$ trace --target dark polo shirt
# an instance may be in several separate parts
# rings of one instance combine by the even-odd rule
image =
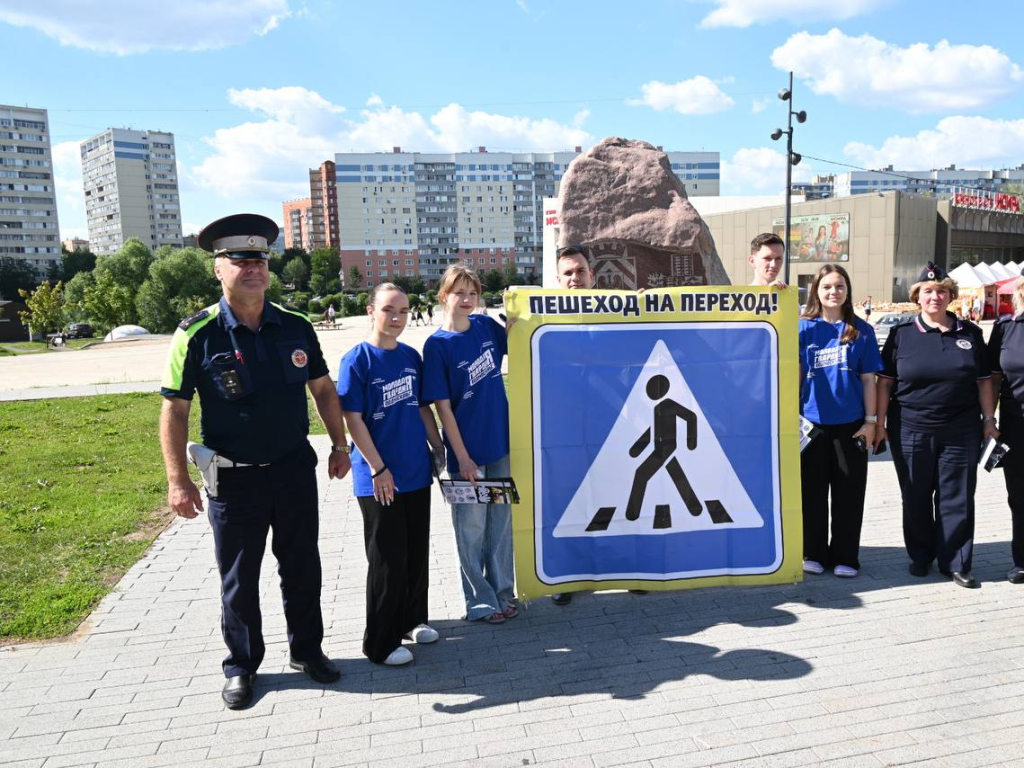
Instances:
[[[1011,421],[1019,432],[1024,421],[1024,313],[1000,319],[994,325],[988,346],[989,358],[993,373],[1002,374],[1004,378],[1001,386],[999,411],[1001,426]]]
[[[988,355],[981,330],[973,323],[962,321],[947,312],[953,323],[952,329],[946,332],[926,326],[920,316],[891,330],[882,352],[883,369],[877,375],[895,380],[891,397],[890,412],[913,430],[924,432],[980,430],[981,413],[977,380],[991,377]]]

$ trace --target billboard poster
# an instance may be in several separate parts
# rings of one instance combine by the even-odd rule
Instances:
[[[849,262],[850,218],[849,213],[836,213],[805,216],[793,216],[791,220],[791,263]],[[784,239],[785,219],[776,217],[773,221],[773,232]]]
[[[506,293],[506,311],[517,320],[509,335],[509,385],[512,471],[521,499],[513,508],[517,592],[522,598],[592,589],[672,590],[714,586],[797,582],[802,574],[797,390],[789,384],[797,370],[796,297],[793,291],[715,286],[704,288],[669,288],[644,292],[518,289]]]

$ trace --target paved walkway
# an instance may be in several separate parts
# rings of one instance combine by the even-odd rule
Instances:
[[[450,517],[435,493],[431,564],[431,615],[442,642],[415,650],[416,664],[396,669],[375,666],[360,656],[365,575],[360,516],[348,480],[321,485],[326,652],[342,666],[342,681],[324,687],[289,669],[274,562],[264,563],[267,654],[251,709],[235,713],[221,706],[219,595],[210,530],[204,518],[174,523],[92,614],[76,636],[59,644],[14,646],[0,651],[0,764],[7,766],[308,766],[700,766],[899,765],[915,763],[948,766],[1024,765],[1020,744],[1024,723],[1024,588],[1007,584],[1009,519],[998,474],[981,477],[975,569],[983,588],[968,592],[937,576],[917,580],[907,575],[892,464],[872,461],[861,578],[847,581],[824,575],[792,586],[711,589],[635,596],[623,592],[580,595],[566,608],[538,599],[504,627],[464,623]]]

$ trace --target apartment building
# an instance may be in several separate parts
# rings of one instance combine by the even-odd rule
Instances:
[[[420,276],[429,281],[437,280],[451,262],[462,261],[484,273],[514,263],[518,272],[528,276],[540,272],[543,247],[543,199],[556,196],[563,173],[580,151],[543,153],[489,152],[482,146],[476,152],[435,154],[404,152],[398,146],[390,153],[338,153],[332,162],[310,171],[313,218],[313,247],[332,245],[341,251],[343,275],[354,265],[363,274],[365,287],[398,276]],[[668,152],[671,165],[691,196],[719,195],[719,154],[715,152]]]
[[[52,265],[62,260],[53,173],[48,115],[45,109],[28,108],[0,105],[0,257],[11,257],[25,260],[42,275]]]
[[[312,202],[310,197],[286,201],[282,204],[283,232],[283,249],[299,248],[308,251],[313,250],[313,225]]]
[[[1024,165],[1011,169],[970,170],[957,168],[953,165],[943,169],[923,171],[896,170],[890,165],[879,170],[869,171],[853,171],[836,175],[834,179],[834,197],[848,197],[852,195],[876,192],[898,191],[916,194],[927,194],[942,198],[950,197],[962,189],[982,190],[997,193],[1012,185],[1018,187],[1024,184]]]
[[[112,128],[80,144],[89,239],[92,251],[98,255],[114,253],[129,239],[136,237],[153,250],[164,245],[183,246],[182,225],[175,150],[173,133]]]

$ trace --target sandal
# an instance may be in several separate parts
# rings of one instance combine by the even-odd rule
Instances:
[[[512,619],[518,616],[519,614],[518,608],[513,604],[509,604],[503,611],[502,614],[505,619]]]
[[[490,624],[502,624],[505,622],[506,618],[504,614],[499,612],[483,617],[482,620]]]

